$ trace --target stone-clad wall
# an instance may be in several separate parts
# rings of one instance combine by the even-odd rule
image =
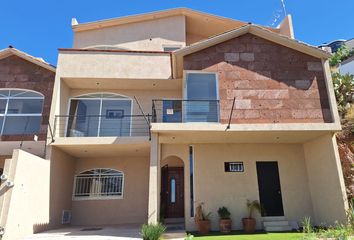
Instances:
[[[33,90],[42,93],[44,96],[43,117],[39,136],[41,141],[46,137],[48,117],[50,113],[50,109],[53,89],[54,83],[55,73],[38,65],[34,64],[14,55],[4,58],[5,59],[0,60],[0,88],[16,88]],[[1,136],[1,140],[4,141],[33,140],[33,135],[29,136],[23,136],[14,135],[10,136]]]
[[[184,70],[200,70],[218,73],[220,102],[221,121],[226,122],[229,117],[233,99],[236,98],[232,121],[234,123],[291,123],[332,122],[323,69],[321,60],[250,34],[241,36],[186,56],[184,60]]]

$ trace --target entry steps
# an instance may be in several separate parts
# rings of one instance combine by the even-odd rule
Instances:
[[[265,231],[270,232],[282,232],[289,231],[293,230],[293,229],[288,220],[284,217],[263,217],[262,220]]]
[[[164,220],[164,224],[167,228],[166,232],[162,235],[163,239],[174,240],[184,240],[186,236],[185,227],[185,222],[184,218],[167,218],[165,219]]]

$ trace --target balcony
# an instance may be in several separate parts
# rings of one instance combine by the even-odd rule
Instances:
[[[189,122],[208,123],[218,123],[220,119],[220,111],[219,100],[153,100],[152,109],[152,122],[157,123],[185,123]]]
[[[59,115],[55,116],[54,125],[54,136],[57,137],[150,137],[150,126],[151,116],[137,115],[123,115],[118,112],[112,112],[112,114],[104,115]]]

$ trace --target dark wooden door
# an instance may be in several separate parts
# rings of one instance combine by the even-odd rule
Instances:
[[[184,217],[184,172],[183,167],[170,167],[163,169],[162,184],[162,191],[161,202],[166,205],[165,209],[166,213],[165,214],[165,218],[179,218]]]
[[[262,212],[262,216],[284,216],[281,189],[279,176],[278,163],[276,162],[257,162],[256,164],[257,170],[257,174],[259,190],[260,202],[265,210]]]

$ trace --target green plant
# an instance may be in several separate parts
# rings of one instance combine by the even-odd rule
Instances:
[[[218,214],[221,219],[230,219],[231,214],[226,207],[222,207],[218,209]]]
[[[143,240],[159,240],[164,232],[166,231],[166,227],[160,223],[156,223],[158,224],[146,224],[142,225],[141,232],[141,234],[143,238]]]
[[[343,61],[354,55],[354,51],[353,50],[349,50],[347,46],[343,45],[335,52],[329,60],[330,66],[334,67],[341,63]]]
[[[334,227],[330,227],[326,229],[322,229],[318,232],[317,236],[320,238],[324,238],[326,239],[330,238],[342,240],[349,240],[351,235],[353,234],[353,231],[349,225],[338,224],[338,222]]]
[[[304,234],[302,238],[304,240],[316,240],[317,238],[316,234],[313,229],[311,222],[311,218],[309,217],[305,217],[302,222],[301,224],[302,226],[302,231]]]
[[[254,200],[254,201],[247,200],[248,217],[249,218],[253,218],[253,214],[255,210],[259,212],[260,214],[262,210],[262,207],[258,200]]]
[[[332,76],[334,87],[336,99],[337,100],[338,110],[342,118],[344,117],[347,111],[350,107],[350,102],[352,102],[352,91],[354,87],[354,75],[348,74],[342,75],[339,73],[333,73]]]
[[[189,232],[185,239],[186,240],[191,240],[195,237],[191,234]]]
[[[201,207],[205,204],[203,203],[201,203],[197,206],[195,216],[195,220],[196,222],[201,221],[205,221],[210,219],[211,212],[207,213],[206,214],[203,210],[203,207]]]

